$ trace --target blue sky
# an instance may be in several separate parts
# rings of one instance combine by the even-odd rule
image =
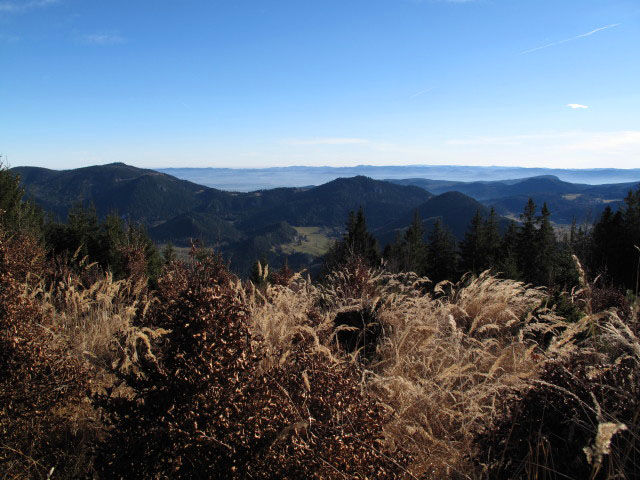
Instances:
[[[0,0],[0,151],[11,164],[68,168],[119,161],[143,167],[193,166],[248,167],[299,165],[381,165],[436,164],[630,168],[640,166],[640,0],[215,0]]]

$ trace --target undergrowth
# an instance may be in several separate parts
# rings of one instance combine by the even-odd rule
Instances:
[[[123,252],[129,277],[119,281],[80,258],[47,260],[37,240],[4,232],[0,236],[0,478],[427,478],[431,479],[542,478],[640,478],[640,452],[638,448],[640,349],[637,306],[615,291],[592,285],[581,271],[581,288],[550,302],[546,291],[486,273],[436,285],[413,274],[391,274],[353,258],[318,285],[303,274],[287,271],[258,286],[237,280],[219,257],[194,251],[190,261],[167,264],[153,292],[148,289],[138,250]]]

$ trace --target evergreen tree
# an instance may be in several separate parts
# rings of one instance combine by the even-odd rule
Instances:
[[[31,201],[23,201],[24,191],[20,184],[20,180],[18,176],[9,171],[0,156],[0,226],[10,231],[27,231],[38,236],[42,235],[43,225],[43,218],[42,211]]]
[[[385,248],[385,257],[390,263],[389,268],[393,271],[415,272],[419,275],[423,275],[426,273],[427,255],[427,247],[424,241],[424,231],[422,221],[416,208],[410,227],[404,233],[404,235],[399,235],[395,243]]]
[[[100,228],[96,210],[94,204],[88,208],[84,208],[81,204],[77,204],[69,211],[67,220],[66,231],[64,234],[64,238],[60,239],[62,244],[60,250],[66,250],[73,254],[78,253],[78,258],[87,257],[92,260],[96,259],[101,253],[101,247],[98,236]]]
[[[577,226],[575,218],[572,223],[567,241],[571,254],[575,255],[579,258],[583,265],[590,265],[592,262],[591,256],[592,244],[592,237],[591,232],[586,225]]]
[[[528,283],[534,283],[536,278],[537,246],[537,242],[538,238],[536,225],[537,221],[536,216],[536,205],[530,197],[524,210],[523,214],[520,215],[522,222],[522,226],[519,232],[517,250],[518,266],[524,281]]]
[[[127,243],[127,232],[123,221],[115,212],[108,215],[104,221],[99,227],[97,233],[97,242],[92,241],[91,244],[96,244],[96,249],[89,252],[92,258],[105,268],[110,270],[116,278],[122,278],[124,274],[124,260],[122,256],[122,246]]]
[[[474,217],[473,217],[463,240],[460,244],[461,267],[463,271],[477,274],[484,270],[486,263],[487,246],[485,243],[485,235],[484,226],[480,210],[476,210]]]
[[[625,204],[623,208],[622,216],[624,228],[624,234],[621,255],[622,257],[620,267],[622,274],[622,282],[626,287],[635,291],[640,283],[636,266],[638,257],[638,252],[637,248],[640,248],[640,189],[635,192],[630,191],[625,198]]]
[[[433,229],[429,238],[428,251],[428,256],[429,260],[427,268],[427,276],[435,283],[445,280],[454,280],[457,273],[457,261],[456,242],[453,236],[442,224],[439,218],[434,225]]]
[[[591,263],[591,269],[594,275],[603,275],[607,280],[619,285],[624,284],[624,279],[625,261],[624,257],[625,233],[623,215],[620,209],[614,214],[610,206],[607,206],[602,213],[600,219],[594,226],[592,234]]]
[[[162,254],[163,260],[165,265],[168,265],[177,260],[177,257],[174,246],[173,246],[172,242],[168,242],[163,250]]]
[[[490,213],[483,226],[484,236],[484,250],[483,254],[485,259],[484,269],[490,268],[496,271],[499,269],[499,260],[501,257],[501,238],[498,217],[495,208],[491,207]]]
[[[535,251],[535,273],[532,279],[536,284],[549,286],[553,284],[554,278],[554,270],[556,259],[556,242],[554,230],[550,222],[550,212],[545,201],[541,211],[541,216],[538,221],[540,226],[536,232]]]
[[[635,192],[630,191],[624,200],[624,204],[615,214],[608,205],[593,229],[591,254],[591,268],[594,272],[605,276],[607,280],[618,286],[636,291],[636,287],[640,282],[638,268],[638,257],[639,253],[636,247],[640,247],[640,190]]]
[[[501,243],[501,254],[498,261],[498,267],[504,277],[512,279],[519,280],[522,278],[522,274],[519,268],[518,255],[519,232],[516,223],[512,219]]]
[[[363,210],[361,206],[357,213],[350,212],[347,224],[347,230],[343,236],[342,240],[335,243],[330,249],[325,258],[325,271],[330,271],[344,263],[350,258],[355,257],[359,257],[365,261],[369,266],[375,266],[379,264],[380,260],[380,255],[378,245],[375,238],[367,229],[366,222]]]

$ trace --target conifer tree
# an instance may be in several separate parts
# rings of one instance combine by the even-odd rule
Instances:
[[[483,253],[485,258],[484,269],[490,268],[495,271],[498,270],[499,260],[501,256],[501,238],[498,217],[494,207],[491,207],[489,215],[485,221],[483,226],[484,236],[484,243],[485,249]]]
[[[501,243],[501,254],[498,263],[498,267],[503,276],[507,278],[519,280],[523,277],[519,269],[518,254],[518,243],[519,237],[518,228],[515,222],[512,219]]]
[[[428,251],[428,256],[429,260],[427,268],[427,276],[435,283],[445,280],[454,280],[457,273],[457,257],[455,237],[443,226],[439,218],[434,225],[433,229],[429,238]]]
[[[630,191],[624,199],[625,203],[623,210],[622,216],[624,228],[624,233],[622,255],[620,269],[624,272],[622,280],[626,287],[635,291],[640,283],[638,276],[638,269],[636,268],[638,256],[638,252],[637,248],[640,248],[640,189],[636,191]]]
[[[378,245],[375,238],[367,229],[366,222],[363,210],[361,206],[357,213],[350,212],[347,224],[347,230],[340,241],[336,242],[331,248],[325,257],[325,271],[330,271],[340,265],[345,263],[349,258],[358,257],[365,261],[370,266],[375,266],[379,264],[380,260],[380,255]]]
[[[624,241],[625,233],[623,215],[619,209],[615,214],[609,205],[602,212],[600,219],[594,226],[592,236],[592,243],[591,268],[594,274],[605,275],[605,278],[617,284],[622,284],[623,268],[620,267],[623,262]]]
[[[522,226],[519,232],[517,250],[518,265],[525,282],[530,283],[535,282],[537,254],[537,230],[536,225],[537,221],[535,213],[536,207],[533,200],[530,197],[523,212],[520,216],[522,221]]]
[[[173,246],[172,242],[168,242],[165,247],[162,253],[163,259],[165,265],[168,265],[175,261],[177,258],[174,246]]]
[[[460,244],[461,269],[467,272],[471,272],[475,274],[479,273],[484,270],[486,259],[487,246],[485,243],[485,234],[483,221],[479,208],[471,221],[463,241]]]
[[[592,270],[596,273],[604,275],[607,280],[620,287],[630,289],[635,292],[636,286],[640,284],[640,274],[638,270],[639,250],[635,247],[640,247],[640,189],[636,192],[630,191],[624,200],[624,204],[615,214],[609,206],[604,210],[598,222],[594,224],[591,253]]]
[[[20,178],[9,171],[0,155],[0,227],[4,227],[9,231],[27,231],[38,236],[42,235],[43,223],[43,216],[41,210],[32,202],[23,200],[24,194],[24,190],[20,185]]]
[[[536,232],[535,253],[535,274],[532,280],[537,284],[550,286],[553,282],[554,270],[556,259],[556,242],[554,230],[550,222],[550,212],[545,201],[541,211],[541,216],[538,221],[540,225]]]
[[[397,271],[414,272],[420,275],[426,274],[427,252],[427,247],[424,241],[424,231],[422,221],[416,208],[413,216],[412,223],[402,236],[399,234],[394,244],[388,246],[385,250],[385,258],[389,261],[391,271]]]

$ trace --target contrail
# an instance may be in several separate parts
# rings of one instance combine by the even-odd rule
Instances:
[[[555,42],[538,47],[520,52],[520,55],[528,54],[533,52],[555,46],[572,41],[582,38],[590,36],[598,32],[621,25],[621,23],[617,23],[597,28],[589,32],[582,34],[566,39]]]

